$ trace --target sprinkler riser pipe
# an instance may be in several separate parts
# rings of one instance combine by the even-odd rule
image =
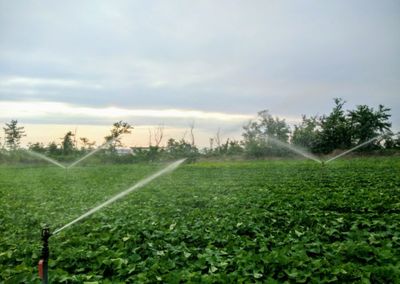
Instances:
[[[41,237],[43,244],[41,254],[41,258],[39,261],[38,266],[39,276],[42,281],[43,284],[48,284],[48,271],[49,251],[48,241],[51,235],[50,230],[48,227],[42,229],[41,233]]]

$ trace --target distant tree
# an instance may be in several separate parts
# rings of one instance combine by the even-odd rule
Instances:
[[[218,148],[222,147],[221,146],[221,140],[220,133],[220,129],[219,127],[213,141],[215,141],[217,149]]]
[[[242,135],[244,139],[243,140],[243,144],[245,149],[245,153],[249,156],[254,157],[261,157],[266,155],[267,153],[267,142],[262,132],[259,128],[258,122],[254,121],[250,121],[247,125],[243,127],[245,131]]]
[[[209,150],[212,151],[213,151],[214,147],[214,138],[209,138]]]
[[[215,148],[214,153],[217,155],[224,155],[229,156],[238,155],[242,154],[244,150],[242,146],[241,145],[240,141],[235,140],[231,140],[228,138],[225,143],[222,143],[219,147]]]
[[[391,115],[388,113],[390,109],[380,105],[377,111],[371,108],[366,105],[358,105],[355,110],[351,110],[348,115],[350,122],[351,126],[352,144],[358,144],[364,142],[390,131],[391,123],[388,121]]]
[[[243,147],[242,146],[240,141],[236,140],[230,140],[229,143],[227,151],[227,155],[241,155],[244,151]]]
[[[384,147],[387,149],[400,149],[400,132],[396,133],[390,133],[384,137]]]
[[[346,102],[339,98],[334,98],[335,105],[331,113],[327,117],[326,115],[322,116],[319,123],[320,123],[321,130],[318,133],[316,149],[317,152],[328,153],[336,149],[349,149],[352,145],[351,125],[344,112],[343,107]]]
[[[60,154],[60,150],[55,142],[54,141],[50,143],[49,143],[47,147],[47,151],[49,155],[54,156],[56,156]]]
[[[301,124],[294,126],[294,130],[292,136],[291,142],[292,144],[306,148],[312,151],[316,147],[318,135],[318,120],[317,116],[314,116],[307,118],[307,115],[303,115]]]
[[[149,134],[149,146],[152,146],[152,141],[154,136],[155,147],[159,147],[164,137],[164,126],[162,125],[160,125],[156,127],[153,130],[149,128],[148,130]]]
[[[166,150],[167,154],[172,158],[189,158],[189,160],[193,160],[196,159],[199,154],[198,148],[194,146],[182,139],[178,141],[172,138],[168,140]]]
[[[110,145],[110,149],[115,149],[115,147],[120,147],[122,146],[121,139],[121,135],[124,134],[130,134],[133,127],[129,123],[121,121],[114,123],[109,135],[105,137],[106,142],[113,141]]]
[[[46,148],[43,143],[42,143],[36,142],[38,143],[29,144],[28,147],[29,150],[39,153],[44,153],[46,152]]]
[[[144,160],[151,161],[155,161],[161,159],[163,155],[164,149],[160,147],[160,145],[163,139],[164,135],[164,125],[160,125],[156,127],[153,130],[149,128],[148,130],[149,136],[149,143],[148,148],[145,149],[135,150],[136,157],[141,159]],[[155,144],[153,147],[152,141],[154,137],[154,140]]]
[[[266,109],[262,111],[258,112],[257,120],[253,121],[250,121],[247,125],[243,127],[244,131],[242,135],[244,139],[243,143],[247,154],[254,157],[259,157],[267,155],[280,154],[281,150],[276,149],[271,142],[268,142],[268,137],[274,138],[279,140],[283,142],[288,142],[290,131],[290,129],[284,119],[280,119],[277,117],[272,117]]]
[[[74,134],[70,131],[65,134],[65,136],[61,139],[63,139],[62,144],[62,151],[64,155],[66,155],[71,154],[74,150],[75,149],[74,144],[75,146],[73,139]]]
[[[191,145],[194,146],[195,146],[195,141],[194,130],[195,124],[193,120],[190,125],[190,129],[191,141]]]
[[[82,144],[83,144],[82,149],[82,150],[87,149],[92,149],[93,147],[96,143],[95,141],[91,142],[90,141],[88,138],[84,137],[81,137],[79,138]]]
[[[155,144],[158,148],[159,147],[163,139],[164,135],[164,127],[163,125],[159,125],[154,131],[154,134]]]
[[[3,127],[5,134],[5,144],[7,148],[11,150],[15,150],[19,148],[21,139],[22,137],[26,136],[24,129],[24,127],[20,126],[18,126],[18,121],[16,120],[11,120],[11,122],[10,123],[6,123],[6,127]]]

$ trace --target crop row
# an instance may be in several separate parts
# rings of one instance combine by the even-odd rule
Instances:
[[[206,162],[185,165],[169,175],[163,177],[50,239],[51,252],[50,279],[56,283],[77,283],[88,282],[111,283],[139,282],[147,283],[166,282],[170,283],[191,282],[283,282],[392,283],[400,282],[400,236],[400,160],[396,158],[342,160],[323,167],[313,162],[295,161]],[[11,283],[22,282],[37,283],[36,264],[40,250],[39,229],[46,223],[56,229],[162,166],[148,164],[83,167],[67,173],[51,167],[11,167],[1,169],[0,200],[1,223],[0,250],[0,280]]]

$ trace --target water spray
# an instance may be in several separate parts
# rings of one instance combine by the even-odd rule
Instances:
[[[26,149],[24,149],[25,151],[31,155],[36,157],[47,161],[57,166],[63,168],[61,169],[66,169],[68,168],[57,161],[42,154],[38,153],[37,152]]]
[[[270,136],[267,136],[267,141],[270,141],[278,146],[285,148],[300,155],[301,155],[306,158],[314,161],[318,163],[322,163],[322,162],[319,158],[307,151],[298,147],[281,141]]]
[[[66,167],[66,169],[69,169],[73,167],[84,160],[96,153],[105,147],[109,145],[114,142],[117,137],[116,137],[112,139],[103,144],[97,148],[93,150],[77,160]]]
[[[31,155],[36,157],[47,161],[57,166],[66,170],[67,170],[75,166],[79,163],[96,153],[105,147],[109,145],[115,141],[118,137],[123,136],[121,135],[119,136],[114,138],[110,140],[93,150],[69,165],[67,166],[66,166],[55,160],[47,156],[37,152],[26,149],[24,149],[25,151]]]
[[[320,163],[322,167],[331,162],[343,156],[348,154],[353,151],[358,149],[377,140],[382,137],[384,137],[384,135],[379,135],[360,144],[348,150],[347,150],[342,153],[327,160],[321,160],[317,157],[309,152],[301,148],[284,142],[269,136],[266,137],[267,141],[271,141],[272,143],[285,148],[291,151],[301,155],[304,157],[314,161]]]
[[[122,198],[132,192],[146,185],[155,179],[163,175],[171,172],[178,168],[186,159],[186,158],[179,160],[172,163],[155,173],[141,180],[134,185],[114,196],[103,203],[93,208],[77,218],[60,228],[51,233],[49,227],[44,227],[41,232],[41,238],[43,243],[41,257],[38,264],[39,272],[39,276],[43,284],[48,284],[48,273],[49,249],[48,241],[50,237],[59,233],[63,230],[69,227],[83,219],[93,214],[104,207]]]
[[[376,140],[380,138],[382,136],[377,136],[354,147],[346,151],[325,161],[325,165],[326,164],[335,160],[341,157],[350,153],[351,152],[364,146],[371,143]]]

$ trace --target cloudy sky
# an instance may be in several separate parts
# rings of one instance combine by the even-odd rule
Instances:
[[[220,127],[223,138],[232,137],[240,138],[241,127],[260,110],[266,109],[291,123],[298,121],[303,113],[309,115],[328,113],[333,105],[332,97],[343,97],[347,102],[347,109],[363,103],[376,108],[380,103],[391,108],[393,128],[400,131],[400,2],[396,0],[370,1],[265,1],[118,1],[14,1],[0,0],[0,124],[16,118],[25,127],[27,134],[26,140],[31,142],[57,140],[67,131],[77,129],[78,135],[99,140],[106,135],[112,123],[122,119],[134,125],[136,129],[128,144],[135,145],[148,144],[148,130],[160,124],[164,125],[166,137],[182,138],[193,123],[198,144],[205,145]]]

